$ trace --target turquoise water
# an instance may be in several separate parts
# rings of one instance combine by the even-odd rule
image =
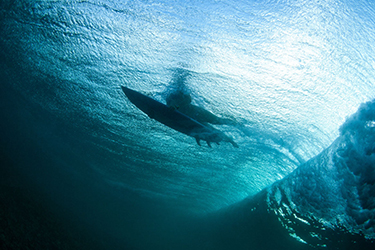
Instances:
[[[374,239],[374,97],[374,79],[375,5],[370,1],[296,1],[4,1],[0,4],[1,88],[1,150],[28,184],[45,195],[60,208],[56,213],[75,221],[87,230],[103,237],[103,243],[125,249],[260,249],[299,249],[312,246],[342,249],[343,238],[359,237],[344,243],[354,248],[354,243]],[[137,90],[163,103],[176,84],[182,84],[192,99],[192,103],[234,123],[213,126],[234,139],[239,148],[226,143],[198,146],[194,139],[171,129],[151,119],[135,107],[121,91],[121,85]],[[264,219],[258,231],[254,229],[254,217]],[[322,228],[330,231],[326,236],[321,232]],[[260,203],[257,215],[251,214]],[[275,235],[275,240],[269,241],[270,235]]]

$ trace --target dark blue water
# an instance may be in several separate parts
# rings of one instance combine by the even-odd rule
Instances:
[[[0,6],[0,80],[2,188],[9,198],[15,189],[21,198],[15,204],[35,202],[53,215],[72,239],[88,239],[81,245],[103,249],[309,249],[314,247],[330,249],[361,249],[372,246],[375,235],[375,59],[375,5],[370,1],[296,1],[1,1]],[[135,107],[120,90],[122,85],[139,91],[163,103],[170,92],[182,84],[194,104],[232,123],[213,126],[232,138],[240,147],[235,149],[230,143],[198,146],[194,139],[171,129],[151,119]],[[13,230],[3,231],[2,244],[9,244]],[[18,215],[24,218],[32,217],[28,209],[21,209]],[[39,241],[57,242],[43,237]],[[49,230],[62,230],[49,225]]]

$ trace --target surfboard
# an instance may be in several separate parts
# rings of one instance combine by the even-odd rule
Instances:
[[[211,148],[211,142],[218,144],[222,141],[226,141],[231,143],[235,147],[239,146],[229,137],[222,132],[212,127],[205,125],[174,109],[141,93],[126,87],[122,86],[121,87],[124,93],[131,102],[139,109],[153,119],[177,131],[192,137],[196,139],[199,146],[201,140],[206,141],[207,145]]]

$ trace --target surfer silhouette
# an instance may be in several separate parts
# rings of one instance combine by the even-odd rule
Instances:
[[[238,146],[231,137],[210,125],[207,123],[216,124],[227,124],[234,123],[230,120],[221,118],[202,108],[192,104],[192,99],[184,83],[188,73],[184,70],[182,71],[178,71],[179,73],[172,83],[173,91],[168,91],[166,98],[167,105],[153,99],[139,92],[124,86],[121,86],[123,92],[133,104],[151,118],[177,131],[192,137],[196,140],[197,144],[200,145],[201,140],[205,141],[210,148],[212,143],[218,144],[223,141],[231,143],[234,147],[238,148]]]

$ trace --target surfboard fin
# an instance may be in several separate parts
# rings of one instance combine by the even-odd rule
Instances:
[[[208,141],[206,141],[207,145],[211,148],[212,148],[211,143]]]
[[[197,137],[195,137],[196,141],[199,146],[201,146],[200,141],[201,140]]]
[[[232,140],[230,141],[229,141],[235,148],[239,148],[238,144],[236,143]]]

